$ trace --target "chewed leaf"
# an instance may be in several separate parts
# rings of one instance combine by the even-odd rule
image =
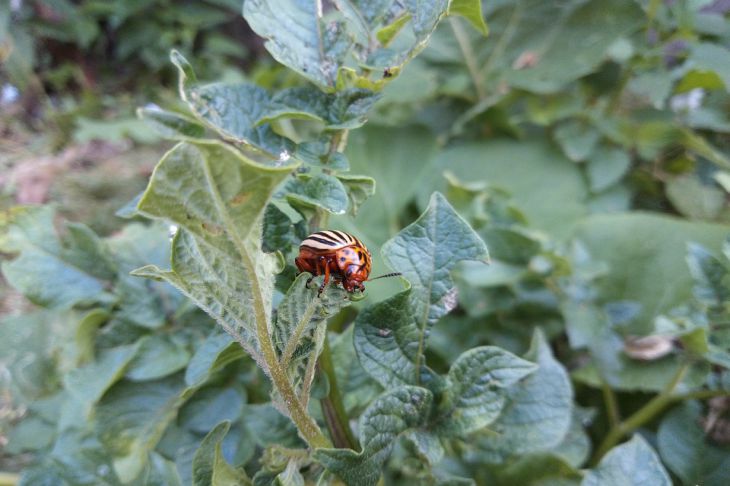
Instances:
[[[424,366],[423,357],[429,328],[441,317],[453,309],[456,304],[456,288],[450,276],[451,269],[461,260],[488,260],[488,252],[485,244],[468,224],[455,211],[441,194],[435,193],[432,197],[428,208],[418,220],[404,229],[382,247],[384,258],[394,270],[400,271],[411,284],[411,289],[367,309],[358,316],[355,339],[355,343],[361,363],[371,375],[387,388],[405,384],[419,384],[436,377]]]

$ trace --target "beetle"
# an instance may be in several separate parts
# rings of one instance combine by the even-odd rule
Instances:
[[[333,230],[323,230],[311,234],[302,241],[299,248],[299,255],[295,259],[295,264],[300,272],[307,272],[312,275],[306,282],[308,287],[314,277],[324,274],[324,279],[318,291],[320,297],[331,277],[336,281],[341,283],[347,292],[352,293],[358,290],[362,292],[365,288],[363,282],[376,279],[369,279],[372,265],[372,257],[370,252],[364,244],[357,238],[345,232]],[[380,278],[401,275],[397,272],[376,277]]]

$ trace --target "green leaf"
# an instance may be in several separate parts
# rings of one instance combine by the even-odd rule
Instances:
[[[652,447],[639,435],[635,435],[631,440],[611,450],[600,462],[596,468],[587,472],[581,484],[583,486],[623,486],[652,484],[653,485],[671,485],[672,481]]]
[[[230,427],[230,421],[224,421],[219,424],[206,435],[195,454],[193,461],[193,486],[234,486],[251,484],[250,480],[242,469],[234,468],[224,459],[221,448],[221,444]]]
[[[448,183],[441,175],[446,169],[461,181],[488,181],[490,186],[501,188],[513,195],[512,203],[523,212],[532,229],[540,230],[558,239],[564,239],[570,236],[576,222],[584,217],[588,212],[586,204],[587,190],[581,169],[543,139],[532,138],[518,141],[503,139],[495,139],[488,142],[470,143],[455,145],[440,152],[435,167],[431,169],[431,180],[423,183],[423,190],[429,192],[443,187]],[[554,189],[560,187],[559,192]]]
[[[653,319],[657,315],[666,313],[679,303],[688,301],[691,297],[693,281],[685,261],[687,243],[691,241],[701,244],[712,251],[719,249],[727,234],[727,226],[690,222],[664,216],[639,213],[594,215],[587,218],[576,227],[575,236],[583,242],[594,260],[607,262],[611,271],[603,278],[596,282],[602,299],[606,302],[623,300],[627,296],[641,304],[641,315],[630,325],[630,332],[636,335],[646,335],[653,331]]]
[[[577,486],[581,484],[581,473],[569,464],[562,458],[547,452],[523,455],[516,460],[507,464],[496,473],[498,484],[511,485],[528,485],[535,486],[544,485],[567,486]]]
[[[69,308],[79,303],[100,302],[111,300],[106,288],[115,271],[108,249],[104,243],[83,225],[68,225],[68,235],[66,241],[61,242],[54,229],[54,211],[52,207],[42,207],[15,208],[8,213],[6,221],[1,228],[3,233],[0,240],[3,251],[20,253],[16,259],[2,262],[2,272],[9,283],[33,302],[45,307],[57,309]]]
[[[370,247],[378,247],[399,230],[401,226],[399,219],[401,213],[422,186],[425,178],[433,168],[433,160],[437,148],[435,139],[427,130],[414,128],[396,128],[374,127],[369,125],[360,130],[350,133],[346,153],[351,163],[353,173],[371,177],[376,181],[377,193],[363,204],[355,219],[359,237]]]
[[[157,108],[138,108],[137,113],[138,117],[148,122],[162,137],[175,140],[194,139],[199,139],[205,137],[205,128],[189,117]]]
[[[185,404],[179,412],[178,421],[185,429],[200,433],[205,433],[211,430],[220,422],[224,420],[234,422],[240,418],[245,401],[245,394],[240,388],[230,387],[210,386],[198,390]]]
[[[659,427],[657,438],[659,452],[664,462],[671,471],[679,477],[684,484],[701,484],[707,486],[719,486],[725,483],[730,474],[730,457],[726,451],[708,441],[705,433],[700,425],[702,418],[702,410],[698,402],[686,402],[672,409],[663,419]]]
[[[203,85],[198,84],[191,66],[176,50],[171,53],[172,61],[178,69],[179,75],[180,96],[188,105],[195,117],[206,126],[218,133],[223,138],[261,151],[277,161],[284,152],[291,153],[293,146],[289,141],[276,134],[268,124],[257,126],[257,122],[266,110],[270,99],[269,95],[263,88],[247,83],[218,83]]]
[[[666,188],[667,197],[679,212],[692,219],[714,219],[718,217],[725,206],[725,192],[714,185],[704,184],[695,174],[689,174],[674,178],[668,181]]]
[[[428,330],[436,321],[456,306],[456,289],[450,275],[452,268],[461,260],[488,260],[487,248],[481,239],[455,211],[441,194],[435,193],[432,197],[429,206],[419,219],[404,229],[382,247],[384,259],[390,267],[399,271],[411,284],[411,289],[368,308],[359,315],[356,321],[355,344],[359,358],[364,368],[386,388],[407,384],[418,384],[431,373],[425,368],[424,355]]]
[[[86,406],[90,406],[96,403],[112,385],[122,378],[138,352],[139,345],[122,346],[105,351],[94,361],[83,367],[72,370],[64,377],[65,388],[78,400]]]
[[[711,308],[718,308],[722,306],[724,302],[730,300],[730,289],[727,284],[726,279],[729,271],[726,265],[702,246],[694,243],[688,243],[687,260],[688,266],[695,283],[693,293],[696,300],[705,305]],[[725,248],[728,244],[728,240],[725,240]]]
[[[568,158],[575,162],[579,162],[583,161],[591,155],[599,140],[600,134],[596,129],[589,125],[575,120],[571,120],[559,125],[555,131],[555,138]]]
[[[239,344],[234,341],[228,334],[221,333],[210,335],[195,352],[189,362],[185,372],[185,381],[188,386],[200,385],[206,381],[210,376],[214,372],[221,369],[228,364],[244,357],[245,353]]]
[[[475,450],[467,455],[481,462],[500,463],[509,457],[534,452],[549,451],[560,443],[569,431],[573,407],[573,393],[570,380],[564,367],[554,358],[542,332],[537,330],[534,335],[531,348],[525,356],[527,360],[537,363],[538,369],[522,381],[507,389],[507,399],[500,415],[489,427],[489,431],[478,437]]]
[[[267,108],[256,124],[272,122],[281,118],[287,118],[311,120],[322,122],[326,130],[341,130],[358,128],[366,122],[366,115],[378,98],[372,91],[364,89],[350,88],[330,95],[312,87],[297,87],[280,91],[272,96]]]
[[[452,364],[447,377],[447,388],[439,404],[438,430],[444,435],[462,436],[482,428],[495,420],[500,414],[507,398],[506,389],[536,370],[537,366],[497,347],[489,346],[481,346],[465,352]]]
[[[290,380],[300,396],[308,397],[314,377],[315,365],[323,346],[327,319],[340,311],[344,306],[349,305],[346,291],[338,286],[333,286],[319,297],[317,287],[307,288],[306,283],[310,275],[303,273],[293,282],[277,309],[277,317],[273,332],[274,344],[281,358],[281,364],[286,367]]]
[[[248,0],[244,3],[243,14],[250,27],[265,40],[264,46],[276,60],[305,77],[322,88],[334,88],[338,72],[350,45],[343,23],[335,21],[325,24],[317,3],[300,0]]]
[[[512,86],[543,94],[556,92],[569,83],[598,69],[607,55],[614,40],[630,36],[645,24],[644,12],[635,2],[628,0],[603,0],[573,1],[559,4],[542,2],[538,0],[524,0],[516,4],[505,4],[490,16],[491,33],[489,47],[491,53],[500,43],[505,43],[499,63],[506,81]],[[537,58],[537,62],[530,67],[522,68],[515,62],[525,52],[532,52]],[[547,17],[552,22],[544,22]],[[592,42],[585,42],[589,37]]]
[[[388,69],[393,76],[410,60],[423,50],[440,21],[446,16],[449,6],[448,0],[440,0],[429,2],[367,2],[342,0],[337,3],[339,9],[358,32],[356,51],[363,59],[367,65],[379,70]],[[368,80],[360,78],[363,82]]]
[[[716,74],[724,85],[726,91],[730,92],[730,50],[718,44],[704,42],[697,45],[693,48],[687,62],[686,68],[697,71],[710,71]]]
[[[488,33],[488,29],[483,17],[482,10],[481,0],[451,0],[448,9],[450,15],[459,15],[464,17],[477,31],[486,36]]]
[[[362,448],[360,453],[346,449],[317,449],[313,457],[348,484],[355,484],[364,486],[376,484],[380,476],[382,465],[389,456],[397,437],[410,429],[417,428],[426,421],[432,400],[431,392],[422,388],[405,386],[393,390],[383,395],[373,402],[359,419],[360,440]]]
[[[374,179],[368,176],[340,174],[336,176],[346,188],[349,200],[349,207],[353,216],[356,216],[361,205],[367,200],[375,194],[375,189],[376,183]]]
[[[251,432],[253,437],[258,445],[262,447],[273,446],[280,446],[292,448],[298,448],[305,447],[305,445],[298,435],[297,430],[293,423],[287,418],[277,411],[271,403],[264,404],[249,404],[244,407],[243,419],[246,426]]]
[[[135,271],[135,275],[164,279],[179,289],[221,324],[225,330],[242,335],[241,344],[251,356],[260,359],[251,310],[254,300],[261,302],[268,321],[273,289],[273,277],[280,264],[274,255],[264,254],[260,248],[262,213],[274,189],[292,171],[292,166],[273,168],[254,163],[221,143],[186,143],[178,145],[161,160],[139,205],[141,213],[171,221],[180,228],[173,241],[172,269],[164,272],[155,266],[148,266]]]
[[[154,450],[167,427],[176,417],[179,409],[187,399],[189,394],[184,387],[180,377],[174,377],[159,381],[150,381],[137,383],[123,382],[114,387],[106,394],[96,410],[96,428],[101,441],[114,457],[114,470],[122,482],[129,482],[138,476],[147,464],[149,451]]]
[[[139,348],[134,358],[130,363],[126,372],[126,378],[134,381],[151,380],[164,377],[183,369],[190,359],[190,354],[185,345],[173,337],[162,335],[154,335],[140,340]]]
[[[288,203],[304,215],[311,215],[315,209],[320,208],[332,214],[344,214],[348,207],[348,194],[343,184],[338,178],[328,174],[320,174],[313,176],[303,174],[289,180],[282,190]]]
[[[592,192],[600,192],[617,183],[627,172],[630,167],[631,161],[626,151],[619,148],[612,147],[598,146],[589,157],[587,163],[587,171],[590,184],[590,188]]]

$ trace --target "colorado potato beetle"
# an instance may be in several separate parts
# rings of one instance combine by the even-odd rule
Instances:
[[[300,272],[307,272],[313,274],[307,282],[307,286],[315,276],[324,275],[324,279],[318,291],[318,296],[322,293],[331,277],[337,282],[341,283],[346,291],[351,293],[357,290],[364,291],[363,282],[380,278],[400,275],[400,273],[393,273],[369,279],[372,263],[372,257],[370,252],[360,240],[350,234],[340,231],[326,230],[313,233],[305,238],[301,243],[299,249],[299,256],[295,258],[295,264]]]

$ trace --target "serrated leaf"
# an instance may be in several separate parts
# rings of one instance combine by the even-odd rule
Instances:
[[[282,90],[273,95],[266,109],[256,124],[270,123],[281,118],[308,119],[323,122],[325,130],[335,130],[354,129],[363,125],[366,121],[366,115],[378,98],[372,91],[363,89],[351,88],[331,94],[324,93],[314,87],[299,87]]]
[[[178,113],[171,112],[157,108],[141,108],[136,111],[138,116],[149,123],[162,137],[175,140],[194,139],[199,139],[205,137],[205,128],[192,119]]]
[[[281,191],[290,205],[304,215],[311,215],[313,210],[320,208],[332,214],[344,214],[348,207],[348,194],[343,184],[338,178],[328,174],[318,174],[314,176],[303,175],[290,179]]]
[[[230,427],[230,421],[224,421],[219,424],[206,435],[195,454],[193,461],[193,486],[236,486],[253,484],[242,469],[236,469],[229,464],[222,455],[221,444]]]
[[[730,475],[730,457],[726,451],[708,441],[706,435],[701,426],[701,418],[702,410],[698,402],[685,402],[672,410],[664,417],[659,427],[657,438],[659,452],[664,462],[670,470],[681,479],[684,484],[701,484],[705,486],[719,486],[725,483]]]
[[[432,399],[431,393],[423,388],[405,386],[393,390],[381,396],[372,403],[359,419],[360,440],[362,448],[360,453],[346,449],[316,449],[314,457],[328,469],[336,474],[348,484],[355,484],[365,486],[376,484],[381,472],[381,467],[390,454],[397,437],[408,430],[422,425],[427,418]]]
[[[261,252],[260,222],[264,208],[275,188],[291,171],[291,166],[273,168],[254,163],[221,143],[185,143],[178,145],[161,160],[139,205],[140,211],[151,216],[169,220],[180,227],[173,241],[172,269],[165,272],[152,265],[139,270],[134,274],[164,279],[179,289],[219,322],[224,328],[243,336],[241,344],[254,358],[259,358],[251,311],[254,298],[261,299],[268,321],[273,289],[273,278],[279,264],[275,256]]]
[[[451,0],[449,6],[449,15],[459,15],[465,18],[477,31],[486,36],[488,33],[488,29],[483,17],[481,0]]]
[[[428,208],[418,220],[404,229],[383,246],[383,257],[390,267],[401,272],[411,284],[411,289],[367,309],[359,315],[356,322],[355,343],[359,358],[364,368],[386,388],[406,384],[419,384],[424,379],[429,379],[430,372],[425,368],[423,357],[428,330],[437,320],[456,306],[456,290],[449,271],[461,260],[488,260],[488,253],[485,244],[439,193],[435,193],[432,197]]]
[[[509,457],[532,452],[547,451],[559,444],[567,434],[570,426],[573,407],[573,392],[568,374],[561,364],[554,358],[542,332],[538,330],[534,335],[531,347],[525,358],[538,364],[538,369],[528,377],[507,390],[507,400],[501,414],[489,427],[490,431],[478,439],[476,451],[468,453],[470,457],[483,462],[500,463]]]
[[[70,308],[77,303],[112,300],[106,289],[116,272],[105,244],[85,226],[77,224],[68,225],[68,238],[63,243],[54,230],[54,208],[47,207],[17,208],[9,212],[2,228],[3,234],[0,242],[5,252],[19,252],[17,259],[2,262],[3,274],[9,283],[34,302],[43,306],[56,309]]]
[[[499,348],[491,346],[482,346],[462,353],[452,365],[447,376],[447,387],[439,404],[437,424],[441,434],[446,435],[462,436],[486,426],[498,417],[507,399],[506,389],[537,369],[536,365]]]
[[[276,60],[310,80],[322,88],[334,88],[339,68],[350,45],[343,23],[336,22],[325,23],[322,17],[321,5],[316,2],[310,2],[302,0],[248,0],[244,3],[243,14],[247,22],[256,33],[265,39],[265,47]]]
[[[629,441],[611,450],[600,462],[597,467],[587,472],[581,484],[583,486],[624,486],[653,484],[671,486],[672,482],[653,448],[638,434]]]
[[[136,383],[122,382],[110,390],[103,398],[96,410],[96,428],[102,443],[114,456],[114,469],[122,482],[129,482],[138,476],[147,464],[149,452],[155,448],[167,427],[175,418],[179,409],[187,399],[189,395],[179,377],[172,377],[164,380]]]

